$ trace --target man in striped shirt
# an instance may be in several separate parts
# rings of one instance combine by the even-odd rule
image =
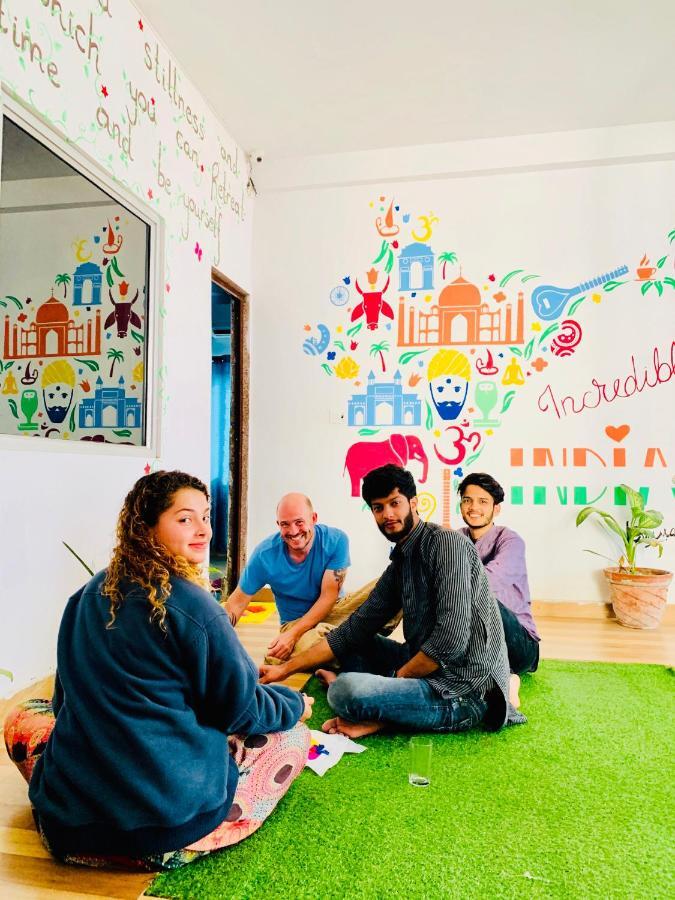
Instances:
[[[410,730],[451,732],[467,730],[481,723],[492,731],[508,723],[527,721],[509,702],[509,669],[501,617],[475,549],[464,536],[418,518],[415,480],[409,472],[392,464],[372,471],[363,480],[362,493],[381,532],[395,545],[388,566],[365,603],[316,646],[281,665],[260,667],[262,683],[279,681],[298,671],[307,671],[336,658],[341,665],[341,674],[322,669],[316,673],[328,684],[328,701],[337,716],[324,723],[324,731],[358,737],[389,727]],[[404,644],[384,637],[377,632],[400,609],[403,613]]]

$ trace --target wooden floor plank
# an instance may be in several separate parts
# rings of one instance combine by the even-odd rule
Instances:
[[[152,878],[150,873],[140,874],[64,865],[50,859],[46,860],[10,854],[0,853],[0,897],[12,897],[13,886],[32,887],[34,899],[53,898],[53,891],[70,892],[80,896],[110,898],[108,900],[135,900],[142,894]]]
[[[20,829],[33,830],[34,826],[32,813],[26,801],[26,792],[24,788],[21,804],[17,804],[8,806],[0,801],[0,828],[5,827]]]
[[[147,875],[64,866],[53,861],[44,850],[34,830],[25,784],[7,756],[0,741],[0,898],[14,900],[78,900],[100,898],[136,900],[152,878]],[[542,637],[541,652],[543,658],[616,662],[675,664],[675,625],[669,622],[656,631],[635,631],[621,626],[613,619],[600,617],[573,619],[538,615],[537,622]],[[258,665],[263,661],[268,645],[278,631],[278,619],[275,614],[263,623],[238,626],[240,640]],[[8,701],[0,702],[0,721],[17,700],[34,696],[51,697],[53,680],[47,678]],[[301,674],[290,679],[298,689],[302,687],[305,677]]]
[[[26,827],[22,828],[6,827],[0,826],[0,853],[46,859],[50,858],[48,851],[42,844],[36,831]]]
[[[95,900],[99,899],[106,900],[105,895],[77,892],[50,888],[45,890],[39,889],[32,885],[22,885],[15,882],[5,882],[0,877],[0,896],[5,900]],[[145,893],[137,896],[144,897]]]
[[[675,664],[675,625],[665,625],[655,631],[643,631],[626,628],[613,619],[575,620],[541,617],[536,621],[542,638],[541,650],[542,658],[589,661],[648,663],[671,665]]]

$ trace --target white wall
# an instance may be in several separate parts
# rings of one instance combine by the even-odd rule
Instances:
[[[451,449],[437,415],[431,428],[383,427],[374,435],[358,436],[358,429],[338,422],[352,393],[361,393],[370,369],[383,379],[377,359],[367,352],[372,341],[388,340],[392,349],[385,355],[388,376],[396,370],[402,348],[397,347],[398,263],[394,265],[388,299],[397,318],[389,332],[382,317],[377,331],[357,334],[360,345],[354,353],[342,352],[333,341],[344,340],[350,316],[328,300],[331,289],[351,276],[349,309],[356,304],[355,276],[362,286],[383,242],[373,222],[394,197],[401,250],[410,240],[411,227],[422,227],[417,217],[433,212],[439,219],[428,242],[437,253],[454,250],[460,261],[449,269],[445,284],[460,274],[478,286],[491,309],[500,279],[515,268],[525,270],[505,287],[510,299],[518,288],[525,293],[525,341],[541,334],[549,322],[537,322],[528,299],[534,286],[545,283],[568,287],[626,263],[626,282],[613,291],[591,290],[574,315],[584,334],[573,355],[563,359],[549,353],[538,353],[548,364],[541,373],[532,369],[492,436],[480,433],[486,449],[474,465],[462,470],[490,471],[508,489],[500,520],[525,536],[533,597],[545,600],[595,601],[606,598],[597,558],[582,552],[585,546],[618,558],[610,541],[591,523],[576,531],[573,487],[586,487],[590,503],[606,487],[599,505],[621,517],[626,507],[614,507],[613,487],[621,482],[650,488],[649,504],[665,513],[665,528],[675,527],[672,479],[675,464],[673,342],[675,335],[675,288],[664,283],[661,297],[653,286],[644,297],[635,271],[645,252],[654,264],[666,255],[660,277],[675,277],[675,242],[667,237],[675,226],[675,122],[652,125],[317,157],[271,163],[260,172],[254,250],[251,509],[261,514],[251,522],[251,544],[273,529],[274,500],[287,489],[305,490],[314,500],[322,520],[345,528],[351,536],[353,569],[347,586],[354,587],[382,570],[388,548],[359,499],[352,498],[343,468],[347,449],[355,441],[381,441],[393,431],[421,436],[431,463],[428,482],[420,487],[438,504],[432,518],[442,521],[442,464],[435,458],[434,443],[446,456]],[[560,418],[539,409],[537,400],[548,384],[557,395],[581,396],[594,378],[610,383],[631,373],[631,354],[639,367],[648,365],[657,346],[667,382],[630,397]],[[324,372],[350,354],[361,365],[360,386]],[[332,342],[319,357],[303,354],[302,341],[317,334],[318,322],[329,328]],[[606,468],[593,457],[585,467],[572,466],[572,447],[590,447],[607,461]],[[669,539],[661,564],[650,550],[641,563],[674,568],[675,538]],[[427,380],[407,387],[415,362],[400,367],[407,390],[428,399]],[[533,448],[549,448],[555,464],[546,468],[533,467]],[[667,465],[644,466],[649,447],[660,447]],[[604,428],[626,425],[631,429],[620,442],[607,435]],[[547,504],[534,505],[533,486],[547,487]],[[524,487],[523,505],[509,503],[512,485]],[[491,348],[505,353],[497,380],[501,398],[506,388],[499,383],[510,354],[506,347]],[[525,467],[511,466],[511,449],[524,449]],[[613,448],[626,448],[626,467],[614,466]],[[472,356],[472,385],[479,379],[474,366],[487,345],[479,345]],[[437,301],[442,280],[437,266],[430,305]],[[559,501],[557,489],[568,492],[567,506]],[[453,503],[452,526],[462,524]],[[417,477],[421,468],[414,461],[409,467]],[[525,272],[541,276],[522,283]],[[412,303],[424,309],[423,297]]]
[[[348,272],[363,279],[379,247],[369,202],[391,196],[414,216],[436,212],[433,248],[458,252],[465,275],[481,287],[488,275],[520,267],[561,285],[589,277],[625,261],[633,271],[644,251],[654,260],[666,253],[671,274],[673,254],[666,235],[672,228],[674,122],[657,125],[421,147],[265,164],[255,179],[263,200],[257,204],[252,332],[250,546],[274,528],[274,504],[279,494],[296,487],[312,495],[322,519],[344,527],[352,535],[352,587],[383,569],[388,548],[342,476],[345,451],[357,438],[355,430],[329,421],[343,412],[353,385],[324,375],[318,358],[303,355],[304,325],[328,324],[334,340],[346,316],[328,301],[329,292]],[[0,486],[5,522],[0,552],[0,666],[15,671],[15,685],[0,683],[2,694],[43,675],[53,659],[56,631],[66,597],[82,583],[82,571],[60,545],[64,538],[97,567],[106,563],[120,500],[146,464],[183,467],[208,478],[211,263],[246,290],[251,289],[252,201],[245,189],[248,174],[243,153],[216,120],[195,88],[177,71],[175,62],[128,0],[70,0],[74,26],[69,35],[44,4],[3,3],[0,25],[0,79],[27,105],[162,216],[165,223],[162,322],[163,370],[153,374],[161,397],[160,458],[155,460],[103,447],[91,454],[60,446],[41,453],[21,440],[0,452]],[[643,298],[632,284],[583,307],[584,340],[572,360],[559,360],[522,391],[479,464],[509,483],[600,486],[624,480],[649,487],[670,528],[675,524],[671,489],[673,380],[637,397],[557,422],[536,410],[536,388],[549,382],[559,391],[578,392],[594,374],[610,379],[626,374],[629,354],[644,357],[656,341],[665,348],[672,339],[672,291]],[[574,508],[528,503],[517,509],[507,503],[502,518],[527,536],[534,594],[538,597],[593,600],[601,597],[595,561],[580,548],[603,543],[573,528]],[[510,447],[548,445],[558,460],[564,447],[588,445],[603,453],[610,445],[603,428],[626,423],[632,430],[624,442],[631,464],[624,471],[562,468],[516,471],[509,466]],[[661,445],[668,468],[644,469],[644,447]],[[433,463],[426,489],[441,504],[440,466]],[[27,27],[32,44],[17,48]],[[673,567],[672,539],[663,562]],[[193,251],[197,240],[204,251],[200,262]],[[397,351],[392,348],[387,363],[395,366]],[[422,433],[431,459],[433,441]]]
[[[19,99],[164,219],[164,250],[160,295],[154,298],[161,320],[162,370],[151,373],[161,404],[159,459],[107,447],[51,447],[36,447],[20,438],[0,446],[0,494],[5,523],[0,550],[0,667],[14,671],[15,684],[0,680],[0,697],[43,675],[53,666],[57,626],[67,597],[84,581],[81,566],[62,548],[62,539],[74,546],[89,563],[99,568],[106,564],[121,500],[146,465],[183,468],[209,480],[210,342],[210,277],[212,264],[247,291],[251,281],[252,199],[245,193],[248,173],[245,157],[152,31],[152,27],[127,0],[70,0],[63,21],[42,4],[3,3],[0,24],[0,79]],[[26,28],[32,42],[19,49]],[[200,261],[194,251],[197,241],[204,252]]]

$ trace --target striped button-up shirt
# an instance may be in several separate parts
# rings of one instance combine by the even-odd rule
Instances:
[[[473,545],[459,532],[447,530],[436,524],[420,521],[405,540],[394,548],[390,563],[365,603],[343,623],[326,636],[331,650],[338,659],[367,645],[372,637],[402,608],[404,637],[412,658],[419,650],[438,663],[438,668],[426,677],[431,687],[445,698],[460,697],[470,692],[476,692],[488,700],[487,727],[500,728],[507,720],[509,670],[502,623],[496,600],[491,593],[484,568]]]

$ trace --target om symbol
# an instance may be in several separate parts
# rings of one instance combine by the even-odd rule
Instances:
[[[451,436],[451,445],[456,451],[455,455],[451,457],[447,457],[442,454],[434,443],[434,450],[437,457],[441,462],[448,466],[454,466],[460,464],[465,458],[469,448],[475,453],[481,441],[481,433],[474,431],[466,435],[463,428],[455,425],[446,427],[445,432],[454,432]],[[456,433],[456,439],[452,440]]]

